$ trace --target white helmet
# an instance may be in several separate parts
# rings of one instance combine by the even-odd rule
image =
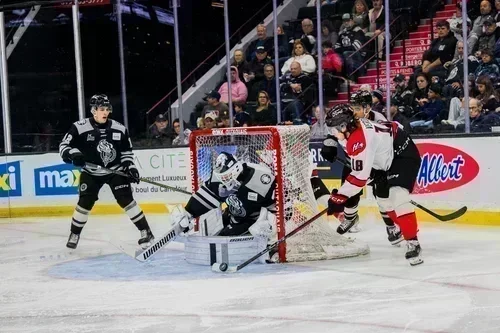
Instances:
[[[223,152],[217,157],[213,173],[215,177],[222,183],[227,190],[231,190],[236,189],[241,185],[237,179],[243,170],[243,164],[235,159],[233,155]]]

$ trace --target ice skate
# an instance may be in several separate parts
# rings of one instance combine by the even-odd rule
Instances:
[[[140,231],[141,235],[141,237],[138,241],[138,244],[142,247],[140,248],[145,249],[152,245],[152,244],[154,240],[154,236],[151,231],[150,229],[144,229]]]
[[[401,243],[404,239],[401,233],[399,226],[395,225],[391,226],[386,226],[386,229],[388,237],[389,242],[393,245],[397,245]]]
[[[405,257],[409,262],[411,266],[415,266],[423,263],[423,259],[420,256],[421,248],[418,240],[408,240],[407,243],[407,250],[405,256]]]
[[[359,219],[359,217],[357,216],[353,219],[344,219],[340,224],[337,229],[337,233],[341,234],[341,235],[347,232],[354,226],[358,223]]]
[[[66,245],[68,248],[75,249],[76,249],[80,238],[80,235],[78,234],[72,233],[71,232]]]
[[[349,229],[349,233],[357,233],[361,231],[362,231],[362,229],[359,225],[359,218],[356,218],[355,220],[355,224]]]

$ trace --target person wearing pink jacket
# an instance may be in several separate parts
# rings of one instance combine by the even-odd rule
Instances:
[[[232,102],[246,103],[248,95],[248,91],[246,86],[239,78],[239,73],[237,67],[231,65],[231,90]],[[228,82],[223,83],[218,92],[221,96],[220,101],[228,104],[229,99],[228,88]]]

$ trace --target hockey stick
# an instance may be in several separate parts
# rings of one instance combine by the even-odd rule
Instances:
[[[167,232],[161,237],[155,240],[155,241],[150,247],[141,250],[137,250],[133,252],[126,249],[121,245],[110,241],[111,244],[127,255],[141,262],[145,262],[152,258],[157,252],[165,246],[174,241],[177,237],[182,231],[179,225],[177,223],[174,227]]]
[[[96,164],[86,162],[84,166],[93,169],[97,169],[121,176],[131,179],[136,180],[136,179],[125,173],[121,171],[109,169]],[[141,178],[138,179],[143,182],[147,183],[173,191],[188,195],[192,195],[192,193],[178,188],[167,185],[152,181],[146,178]]]
[[[444,215],[440,215],[412,200],[410,200],[410,203],[420,209],[439,220],[443,222],[445,222],[453,220],[458,218],[465,214],[467,211],[467,206],[462,207],[456,211],[449,214]],[[336,157],[335,160],[336,161],[342,164],[348,168],[351,168],[350,164],[345,160]]]
[[[261,256],[269,252],[280,244],[284,242],[287,238],[291,237],[310,224],[326,213],[328,209],[324,209],[324,210],[320,212],[307,221],[302,224],[290,232],[274,243],[268,246],[263,250],[255,255],[244,262],[236,266],[230,266],[226,263],[214,263],[212,266],[212,271],[217,272],[224,272],[233,273],[238,271],[242,269],[257,259]]]

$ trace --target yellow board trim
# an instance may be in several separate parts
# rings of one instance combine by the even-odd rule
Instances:
[[[9,222],[8,218],[39,217],[69,217],[73,214],[74,206],[50,206],[38,207],[33,206],[31,207],[17,207],[9,209],[4,208],[0,209],[0,224]],[[454,224],[478,225],[495,226],[500,226],[500,211],[492,211],[470,210],[461,217],[455,220],[443,223]],[[123,210],[116,204],[101,204],[94,207],[92,211],[92,215],[105,215],[124,214]],[[167,205],[159,203],[142,203],[141,207],[146,214],[167,214],[169,211]],[[360,217],[373,216],[377,219],[379,218],[378,206],[360,206]],[[419,221],[436,222],[439,220],[416,208],[417,217]],[[454,210],[442,209],[435,209],[436,213],[442,215],[451,213]]]

